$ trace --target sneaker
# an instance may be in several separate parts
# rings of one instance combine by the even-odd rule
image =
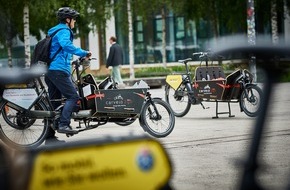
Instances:
[[[57,130],[58,133],[73,134],[77,134],[78,132],[79,131],[73,130],[71,126],[59,126]]]
[[[60,144],[62,144],[66,142],[63,140],[58,140],[58,138],[54,136],[52,137],[50,137],[45,140],[45,145]]]

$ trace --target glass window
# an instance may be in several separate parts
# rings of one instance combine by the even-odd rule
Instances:
[[[156,30],[155,37],[156,41],[162,41],[162,20],[160,19],[156,19],[155,22],[155,26]]]
[[[142,21],[136,21],[136,31],[135,29],[136,37],[136,41],[139,42],[143,42],[144,41],[143,32],[143,26]]]
[[[184,18],[182,17],[177,17],[175,21],[176,31],[176,38],[177,40],[182,39],[184,39],[185,35],[185,31]]]
[[[144,28],[142,20],[142,17],[138,16],[136,21],[133,23],[135,24],[134,29],[134,35],[135,39],[134,44],[134,51],[135,59],[134,57],[135,64],[141,64],[146,62],[146,53],[145,46],[146,42],[144,40]]]

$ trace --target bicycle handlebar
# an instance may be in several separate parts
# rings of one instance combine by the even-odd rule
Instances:
[[[192,56],[199,55],[200,55],[199,58],[208,57],[209,57],[210,53],[211,52],[197,52],[192,54],[194,55]]]
[[[72,60],[72,65],[81,65],[81,63],[83,63],[85,61],[97,60],[97,58],[93,58],[83,57],[79,57],[79,58],[73,61]]]
[[[209,51],[205,51],[207,52],[199,52],[193,53],[193,56],[197,55],[201,55],[199,57],[200,59],[205,57],[206,58],[215,58],[213,57],[220,58],[225,58],[221,55],[218,55],[213,53]]]

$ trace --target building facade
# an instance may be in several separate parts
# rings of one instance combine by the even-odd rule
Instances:
[[[181,16],[176,16],[171,13],[166,16],[166,61],[168,64],[175,63],[180,59],[184,59],[192,56],[192,53],[207,50],[210,41],[214,35],[211,29],[209,21],[200,20],[198,23]],[[133,22],[134,50],[134,66],[139,67],[162,63],[162,20],[161,15],[157,15],[145,23],[144,23],[140,17],[136,17]],[[123,48],[125,54],[124,61],[125,67],[129,65],[129,41],[128,34],[123,31],[120,24],[121,22],[121,16],[117,13],[107,22],[106,35],[107,43],[109,38],[109,37],[113,35],[117,37],[119,43]],[[290,44],[290,21],[289,16],[286,16],[283,22],[280,23],[279,29],[280,41],[286,44]],[[257,35],[267,36],[267,40],[271,41],[271,34],[270,23],[264,23],[262,29],[257,28]],[[94,46],[94,48],[90,42],[90,49],[97,53],[98,46]],[[99,43],[95,43],[96,37],[90,36],[89,42],[94,41],[95,45]],[[106,43],[106,56],[108,55],[110,44]],[[100,62],[98,66],[92,66],[91,69],[100,68]],[[246,31],[240,31],[242,34],[246,35]],[[225,32],[224,32],[220,35],[229,35]],[[226,29],[220,28],[221,31],[226,31]]]

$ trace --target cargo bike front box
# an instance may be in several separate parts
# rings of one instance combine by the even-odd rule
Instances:
[[[96,113],[94,114],[100,114],[104,115],[105,114],[110,115],[114,114],[114,116],[120,116],[139,115],[141,111],[146,95],[148,88],[130,88],[126,89],[103,89],[95,90],[93,94],[86,96],[87,103],[87,107],[91,109],[94,109]]]

